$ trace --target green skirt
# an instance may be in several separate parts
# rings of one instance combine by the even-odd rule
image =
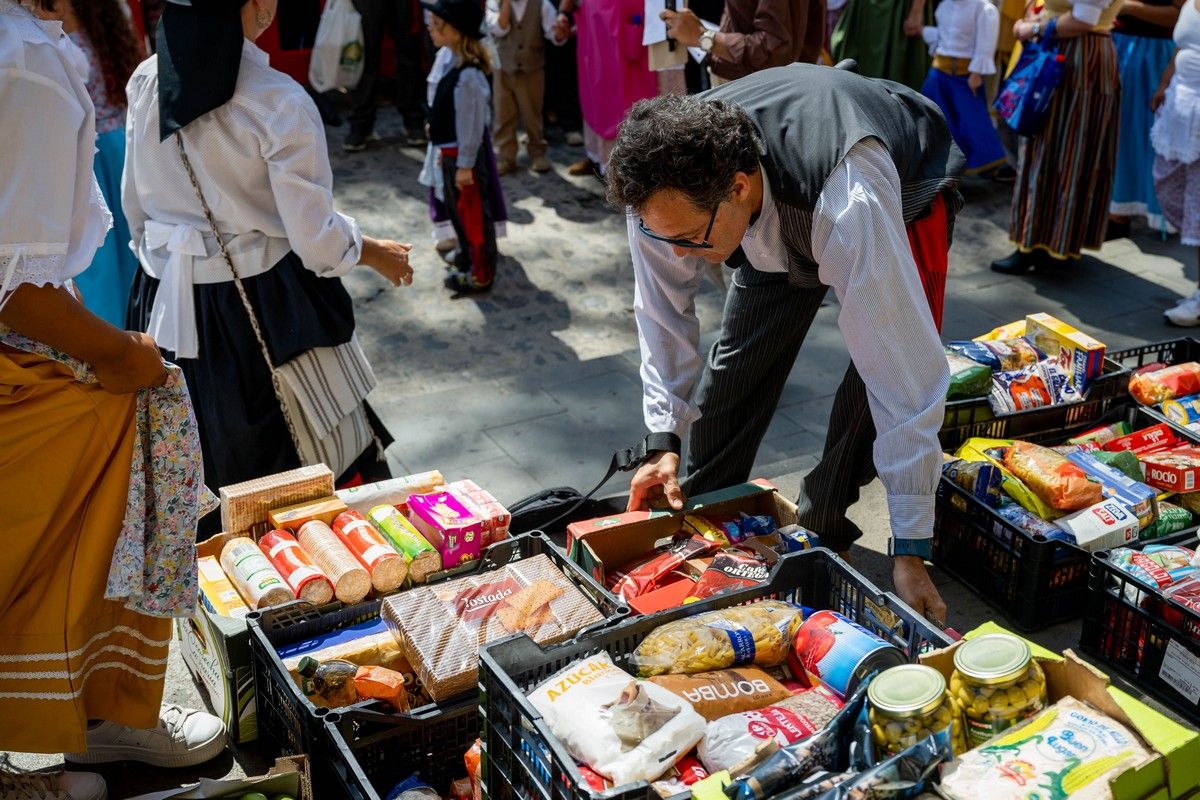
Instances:
[[[861,75],[892,80],[920,91],[930,66],[928,48],[921,35],[910,37],[903,32],[903,24],[911,5],[910,0],[850,0],[832,35],[832,56],[834,63],[849,58],[857,61]],[[925,2],[923,25],[933,25],[933,2]]]

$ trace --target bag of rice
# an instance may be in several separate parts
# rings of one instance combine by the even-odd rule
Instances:
[[[660,777],[693,748],[705,734],[705,721],[687,701],[656,684],[636,679],[615,665],[607,653],[602,653],[574,662],[541,684],[529,694],[529,698],[549,727],[552,734],[561,741],[574,758],[611,780],[617,786],[641,780],[652,781]]]
[[[1021,725],[960,757],[952,771],[943,776],[941,789],[952,800],[1028,800],[1032,798],[1061,798],[1069,796],[1073,800],[1101,800],[1112,797],[1108,786],[1111,779],[1128,768],[1139,766],[1153,757],[1125,727],[1079,700],[1067,696]]]

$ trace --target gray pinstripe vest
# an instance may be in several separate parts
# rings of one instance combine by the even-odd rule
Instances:
[[[756,126],[762,142],[760,159],[779,212],[791,282],[804,288],[821,285],[811,248],[812,215],[822,188],[838,164],[856,143],[871,136],[880,139],[892,156],[901,181],[901,200],[906,224],[920,216],[942,189],[954,186],[964,165],[963,155],[954,144],[940,109],[931,101],[903,85],[889,81],[868,78],[840,69],[800,63],[764,70],[704,93],[701,97],[734,103],[747,112]],[[948,210],[953,218],[961,204],[956,194]]]

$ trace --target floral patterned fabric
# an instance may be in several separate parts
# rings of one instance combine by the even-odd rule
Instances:
[[[197,596],[195,541],[198,519],[216,507],[219,500],[205,487],[198,428],[182,371],[170,363],[165,386],[138,391],[135,438],[125,519],[113,555],[105,597],[139,613],[159,617],[188,617],[195,611]],[[0,343],[58,361],[71,369],[79,383],[94,383],[97,379],[89,366],[53,348],[0,326]]]

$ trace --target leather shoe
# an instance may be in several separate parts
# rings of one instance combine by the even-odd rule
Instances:
[[[1016,249],[1012,254],[1004,258],[993,261],[990,266],[992,270],[1003,274],[1018,275],[1025,273],[1037,265],[1038,260],[1034,252],[1026,253]]]

